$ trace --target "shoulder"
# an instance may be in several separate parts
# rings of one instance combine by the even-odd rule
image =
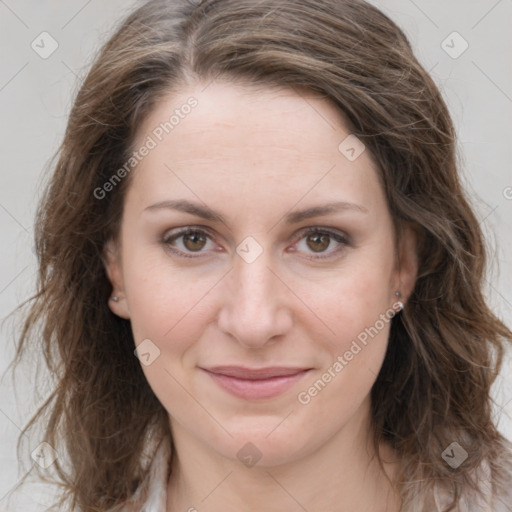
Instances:
[[[508,447],[496,461],[485,460],[474,474],[475,481],[478,482],[479,492],[471,489],[467,489],[463,490],[459,504],[454,512],[512,512],[512,450]],[[452,494],[440,488],[436,488],[434,492],[434,499],[436,507],[436,511],[442,511],[447,504],[451,502]]]
[[[458,489],[458,500],[455,508],[450,508],[454,495],[454,490],[446,480],[440,480],[427,491],[423,486],[424,482],[418,481],[409,483],[402,512],[444,512],[448,510],[455,512],[512,512],[512,444],[502,438],[500,442],[501,448],[498,452],[494,452],[494,456],[485,458],[477,469],[468,474],[468,479],[475,483],[478,489],[468,486]]]

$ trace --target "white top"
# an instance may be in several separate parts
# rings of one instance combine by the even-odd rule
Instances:
[[[160,442],[150,466],[149,478],[139,488],[128,504],[120,512],[166,512],[167,490],[168,483],[167,479],[170,460],[170,446],[168,440],[164,438]],[[489,490],[486,494],[485,502],[474,499],[464,499],[456,512],[512,512],[512,481],[506,496],[494,497],[494,503],[490,491],[490,484],[483,487]],[[429,508],[429,512],[441,512],[443,508],[449,501],[448,496],[436,490],[434,494],[435,510]],[[426,512],[424,500],[418,498],[418,502],[412,505],[410,512]],[[484,466],[482,476],[490,483],[488,466]]]
[[[167,492],[167,479],[170,460],[170,445],[167,439],[163,438],[160,442],[150,466],[148,478],[138,489],[130,501],[130,504],[124,507],[121,512],[166,512]]]

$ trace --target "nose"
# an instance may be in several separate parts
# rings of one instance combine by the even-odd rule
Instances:
[[[222,307],[218,319],[218,326],[224,333],[229,335],[246,348],[261,348],[268,344],[276,341],[290,330],[293,323],[293,314],[287,301],[292,297],[286,286],[270,267],[270,262],[265,251],[254,261],[249,263],[239,256],[235,258],[232,271],[226,277]]]

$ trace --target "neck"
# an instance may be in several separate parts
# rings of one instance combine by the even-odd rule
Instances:
[[[379,451],[384,463],[384,471],[380,468],[373,446],[369,421],[369,407],[367,413],[355,418],[334,436],[312,452],[304,456],[276,465],[246,467],[237,460],[229,459],[221,456],[196,439],[178,425],[172,425],[175,450],[167,496],[167,512],[205,510],[209,512],[265,510],[269,512],[288,510],[334,510],[338,512],[368,511],[377,512],[397,512],[399,508],[399,498],[388,479],[392,481],[397,468],[397,462],[392,461],[393,453],[387,445],[382,445]]]

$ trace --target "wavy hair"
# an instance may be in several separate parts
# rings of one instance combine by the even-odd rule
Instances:
[[[419,274],[407,308],[393,320],[385,360],[371,392],[375,447],[385,437],[400,456],[401,468],[395,483],[402,496],[402,510],[423,509],[436,484],[446,487],[452,499],[442,510],[454,510],[480,490],[478,471],[487,462],[494,492],[499,495],[512,480],[509,444],[492,421],[491,386],[500,370],[506,344],[512,340],[512,333],[490,310],[482,293],[487,260],[483,236],[460,180],[455,131],[447,106],[433,80],[417,60],[403,31],[380,10],[361,0],[149,0],[126,17],[100,51],[76,95],[63,140],[37,212],[35,231],[39,269],[36,293],[30,301],[17,347],[16,365],[29,346],[41,349],[55,383],[50,396],[26,425],[21,435],[44,419],[44,439],[62,455],[53,463],[63,490],[61,497],[82,512],[115,510],[132,497],[149,473],[144,453],[148,438],[157,434],[171,438],[167,412],[154,395],[133,352],[134,342],[129,322],[114,315],[106,305],[112,290],[105,272],[103,253],[106,241],[118,233],[125,192],[130,183],[129,174],[100,199],[97,192],[130,157],[137,129],[162,97],[199,80],[207,82],[218,77],[239,83],[313,90],[337,105],[376,161],[396,230],[406,222],[414,225],[419,234]],[[455,440],[468,452],[468,457],[456,470],[449,467],[440,455]]]

